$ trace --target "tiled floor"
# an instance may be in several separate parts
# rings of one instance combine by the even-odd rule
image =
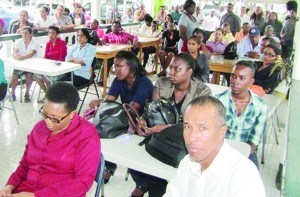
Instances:
[[[5,109],[2,120],[0,122],[0,187],[2,188],[10,175],[16,168],[23,153],[26,142],[26,137],[29,133],[36,122],[41,119],[38,111],[42,104],[37,104],[37,91],[36,89],[31,103],[20,103],[18,97],[15,103],[20,123],[20,125],[17,125],[13,112]],[[285,135],[283,128],[279,135],[279,145],[275,144],[274,134],[268,135],[267,143],[267,151],[265,164],[260,166],[262,177],[268,197],[276,197],[280,196],[280,192],[275,187],[275,179],[279,163],[281,152],[283,135]],[[105,187],[105,197],[119,197],[128,196],[135,186],[130,176],[128,181],[123,180],[125,179],[126,169],[120,166],[116,172],[115,175]],[[281,127],[284,128],[284,124],[287,116],[287,103],[284,103],[279,110],[279,118],[281,123]],[[94,96],[88,96],[83,108],[86,108],[90,100],[94,99]],[[94,196],[95,185],[94,183],[93,187],[88,194],[88,196]],[[10,102],[5,103],[10,107]],[[259,159],[260,157],[261,149],[259,151]]]

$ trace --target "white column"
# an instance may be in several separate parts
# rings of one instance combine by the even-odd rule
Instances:
[[[101,8],[100,10],[101,6],[101,1],[103,0],[91,0],[91,18],[93,19],[97,19],[100,23],[100,19],[101,15],[100,16]]]

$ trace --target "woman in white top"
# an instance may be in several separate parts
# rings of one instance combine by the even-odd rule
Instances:
[[[14,58],[18,60],[22,60],[34,57],[36,56],[39,46],[38,42],[33,38],[33,31],[31,27],[24,27],[21,31],[22,37],[15,42],[12,55],[13,57]],[[30,102],[29,92],[33,79],[32,73],[25,72],[21,71],[14,71],[11,84],[12,88],[13,100],[16,100],[15,91],[18,81],[19,76],[23,74],[27,75],[26,76],[26,91],[24,101],[26,102]]]
[[[194,29],[199,27],[199,25],[195,17],[193,16],[195,12],[195,8],[196,4],[193,0],[186,0],[184,4],[183,8],[185,11],[180,18],[178,23],[179,27],[179,31],[180,39],[178,43],[178,52],[187,51],[187,41],[190,36],[192,36]]]
[[[36,28],[40,31],[46,31],[49,26],[54,25],[55,25],[55,20],[50,16],[49,15],[50,10],[49,7],[45,6],[42,6],[40,9],[40,16],[39,16],[36,18],[34,23]]]

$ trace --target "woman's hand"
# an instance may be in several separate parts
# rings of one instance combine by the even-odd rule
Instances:
[[[13,189],[15,188],[11,185],[8,185],[6,186],[2,189],[0,191],[0,197],[13,197],[12,193],[11,195]]]
[[[89,103],[89,107],[92,108],[94,108],[100,105],[103,100],[104,99],[96,99],[98,100],[93,100]]]

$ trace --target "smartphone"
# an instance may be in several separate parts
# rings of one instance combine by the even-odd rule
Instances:
[[[83,117],[88,120],[88,119],[92,119],[90,118],[94,117],[95,114],[97,110],[97,108],[93,108],[88,110],[84,113]]]

